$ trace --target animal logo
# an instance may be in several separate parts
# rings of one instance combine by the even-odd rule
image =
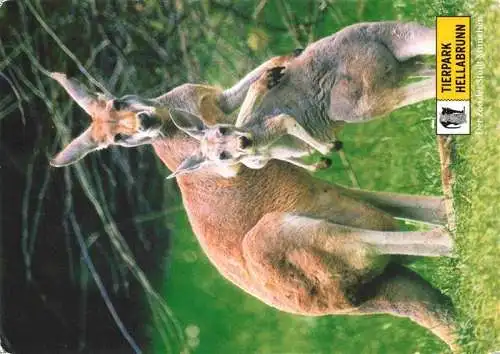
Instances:
[[[461,111],[457,110],[447,107],[443,107],[439,117],[439,121],[442,126],[448,129],[456,129],[460,127],[467,122],[466,114],[465,109],[465,105]]]

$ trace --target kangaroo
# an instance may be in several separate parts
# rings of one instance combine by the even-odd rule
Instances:
[[[465,107],[461,110],[456,110],[446,107],[442,107],[441,113],[439,117],[439,122],[446,128],[451,129],[455,129],[459,128],[462,124],[466,123],[466,118]]]
[[[448,298],[416,273],[401,263],[401,255],[426,256],[450,256],[453,242],[444,225],[446,221],[445,201],[443,197],[409,195],[347,188],[317,179],[301,168],[279,160],[273,160],[260,170],[244,168],[233,178],[227,179],[220,175],[215,167],[209,166],[191,174],[180,175],[176,177],[193,231],[206,255],[221,274],[235,285],[269,305],[286,312],[308,316],[385,314],[406,317],[429,330],[455,349],[456,338],[452,306]],[[94,115],[91,127],[62,150],[51,162],[54,166],[70,165],[95,148],[115,144],[130,146],[151,142],[157,155],[171,171],[175,171],[181,163],[199,149],[199,142],[175,126],[169,113],[173,111],[185,111],[202,118],[205,125],[235,124],[228,112],[242,103],[250,85],[283,58],[274,58],[253,71],[233,87],[225,91],[206,86],[184,84],[155,99],[143,99],[138,96],[108,99],[89,93],[78,84],[62,75],[52,75],[84,110]],[[396,52],[403,53],[414,47],[422,27],[396,23],[379,23],[380,39]],[[430,231],[400,232],[395,218],[404,218],[435,225]],[[146,124],[147,118],[137,116],[145,112],[153,122]]]
[[[299,158],[311,153],[311,147],[326,155],[335,146],[330,143],[344,123],[356,123],[379,117],[401,107],[435,97],[435,70],[427,68],[418,61],[418,56],[435,54],[435,30],[414,24],[363,23],[350,26],[332,35],[311,44],[284,64],[271,69],[250,89],[234,126],[225,126],[204,127],[200,118],[184,113],[171,115],[177,126],[201,141],[200,149],[171,176],[194,171],[198,168],[212,164],[227,166],[227,170],[237,174],[239,162],[251,168],[262,168],[271,158],[283,160],[312,171],[318,168],[318,164],[308,165]],[[403,85],[408,76],[425,76],[424,80]],[[287,135],[292,135],[306,143],[298,143],[296,139],[282,139]],[[403,49],[400,43],[408,43]]]

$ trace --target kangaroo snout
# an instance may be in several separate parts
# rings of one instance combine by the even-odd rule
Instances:
[[[157,128],[161,126],[161,120],[157,117],[152,114],[146,113],[147,112],[142,112],[138,114],[138,118],[140,123],[140,125],[143,130],[147,130]]]

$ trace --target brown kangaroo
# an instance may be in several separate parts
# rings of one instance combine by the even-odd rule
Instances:
[[[398,262],[400,255],[429,256],[449,256],[452,249],[452,239],[444,227],[437,226],[430,231],[414,232],[399,232],[395,216],[442,226],[447,222],[444,198],[369,191],[342,187],[315,178],[302,169],[285,162],[273,160],[260,170],[242,167],[237,175],[229,179],[220,176],[215,165],[177,177],[185,208],[194,232],[207,256],[222,275],[250,294],[280,310],[303,315],[368,314],[383,313],[408,318],[431,331],[453,348],[455,340],[452,307],[448,298],[417,274]],[[168,111],[182,110],[202,118],[204,124],[235,123],[228,113],[241,104],[250,86],[270,68],[288,61],[291,57],[277,57],[263,64],[229,90],[221,91],[213,87],[187,84],[176,88],[164,95],[154,99],[126,96],[120,99],[108,98],[88,93],[82,86],[60,74],[52,75],[93,119],[89,129],[73,141],[51,161],[53,166],[73,164],[88,152],[114,144],[129,146],[152,143],[156,153],[172,172],[199,148],[199,142],[175,126]],[[379,23],[386,47],[397,52],[412,51],[416,35],[411,26],[395,23]],[[334,53],[323,52],[318,54],[334,57]]]

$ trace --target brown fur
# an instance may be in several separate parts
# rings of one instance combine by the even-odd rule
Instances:
[[[205,253],[220,272],[235,284],[268,304],[284,311],[306,315],[341,314],[345,313],[360,314],[378,312],[410,317],[421,325],[430,328],[450,345],[454,339],[447,299],[421,278],[415,284],[417,291],[414,295],[404,295],[406,306],[393,304],[390,299],[399,295],[384,287],[385,296],[378,293],[376,288],[385,282],[376,283],[376,279],[383,279],[385,267],[390,260],[359,241],[349,228],[345,230],[339,225],[371,230],[396,230],[396,224],[390,215],[350,195],[350,191],[315,179],[302,170],[285,163],[274,161],[261,170],[243,169],[236,178],[226,179],[207,171],[177,178],[191,225]],[[196,140],[186,139],[182,133],[174,134],[167,139],[153,143],[156,153],[172,170],[185,156],[196,147]],[[304,229],[295,229],[282,219],[289,215],[298,215],[317,220],[317,225],[304,225]],[[401,282],[412,284],[415,274],[409,277],[399,275],[395,278],[388,276],[387,282],[396,282],[401,276]],[[427,305],[422,301],[431,295],[433,302]],[[439,203],[439,214],[443,215],[443,203]],[[372,292],[373,296],[366,299],[364,294]]]

